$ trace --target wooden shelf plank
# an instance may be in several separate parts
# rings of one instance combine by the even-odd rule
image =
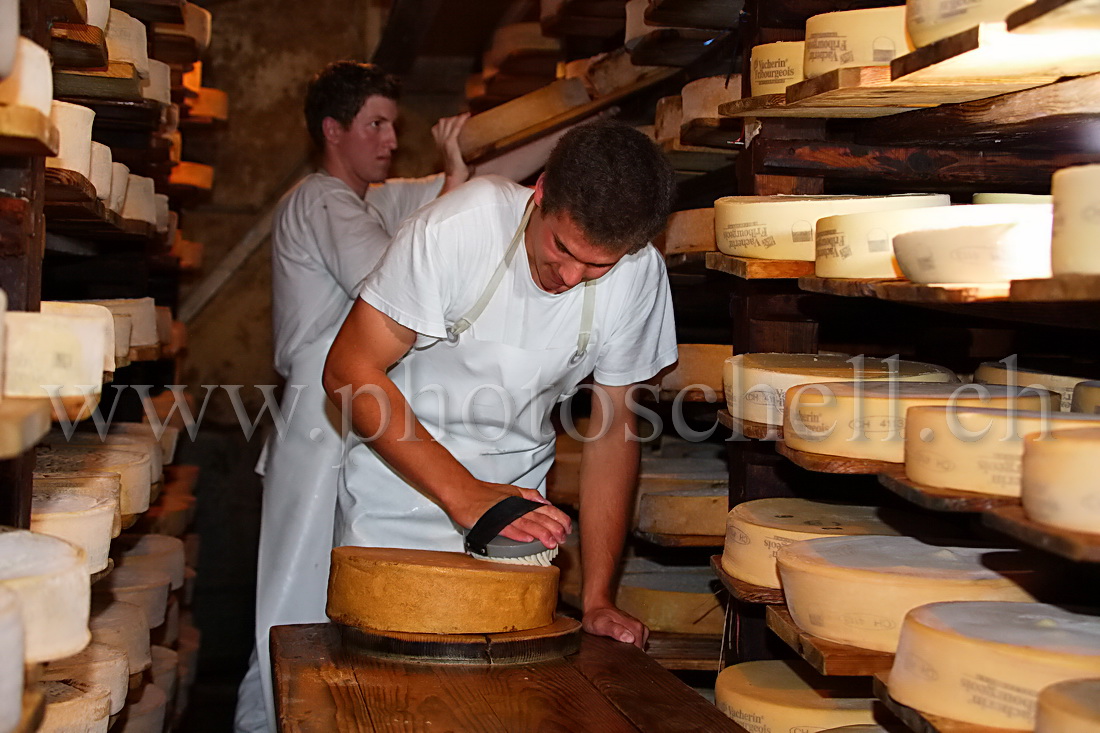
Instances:
[[[738,151],[744,149],[742,124],[730,118],[700,118],[685,122],[680,129],[680,141],[683,145],[722,149],[729,151]]]
[[[740,580],[728,574],[722,566],[721,561],[721,555],[715,555],[711,557],[711,566],[722,585],[736,600],[745,603],[780,605],[786,602],[782,590],[753,585]]]
[[[682,144],[679,140],[666,140],[659,144],[675,171],[688,171],[709,172],[732,164],[737,156],[737,151],[718,148],[694,146]]]
[[[28,107],[0,105],[0,155],[37,156],[50,156],[57,154],[59,143],[59,132],[47,116],[42,114],[39,110]]]
[[[93,70],[79,70],[55,69],[53,74],[54,94],[56,98],[79,96],[101,99],[111,99],[135,101],[143,101],[138,74],[133,64],[126,62],[109,61],[108,67],[105,71]]]
[[[822,278],[814,276],[799,278],[799,288],[806,291],[843,297],[875,297],[874,285],[884,282],[891,282],[878,279],[854,279]]]
[[[107,68],[109,59],[103,30],[95,26],[83,24],[57,22],[50,27],[50,55],[56,68],[90,68],[103,69]]]
[[[934,511],[953,512],[976,512],[987,511],[1006,505],[1019,505],[1017,498],[925,486],[911,481],[904,473],[903,467],[895,467],[879,474],[879,482],[893,493],[920,507]]]
[[[807,633],[796,625],[788,610],[782,606],[769,606],[766,610],[766,619],[768,627],[795,651],[820,674],[831,676],[872,676],[879,673],[888,673],[892,666],[894,654],[831,642]]]
[[[115,245],[121,242],[149,243],[156,239],[155,225],[146,222],[123,219],[97,199],[95,192],[87,178],[73,171],[47,168],[45,176],[45,197],[44,210],[47,230],[54,233],[89,239],[109,239]]]
[[[730,117],[781,118],[819,118],[824,119],[865,118],[877,118],[899,114],[912,108],[882,107],[835,106],[816,106],[811,103],[802,104],[795,106],[787,105],[786,94],[773,94],[745,98],[721,104],[719,108],[720,114]]]
[[[650,633],[646,653],[665,669],[681,671],[712,671],[716,672],[720,670],[721,635],[683,634],[655,631]]]
[[[991,508],[983,514],[983,523],[988,526],[1033,546],[1075,561],[1100,562],[1100,534],[1079,532],[1057,528],[1035,522],[1027,517],[1022,506],[1018,504],[1007,504]]]
[[[1010,14],[1006,20],[1006,26],[1009,31],[1024,33],[1047,33],[1063,31],[1100,30],[1100,2],[1096,0],[1038,0],[1032,4],[1019,9]]]
[[[6,460],[18,457],[35,445],[50,430],[52,410],[49,399],[30,399],[6,398],[0,402],[0,460]]]
[[[729,429],[736,435],[742,435],[748,438],[767,441],[782,440],[782,426],[769,425],[753,421],[744,420],[733,416],[725,408],[718,411],[718,418],[721,424]]]
[[[737,24],[740,13],[744,6],[744,0],[652,0],[644,13],[646,24],[653,25],[712,30],[725,30],[734,28]]]
[[[731,256],[720,252],[708,252],[706,262],[707,268],[745,279],[789,279],[801,277],[813,273],[814,262],[782,260],[769,260]]]
[[[920,284],[902,280],[879,281],[871,286],[875,296],[881,299],[902,302],[933,303],[954,303],[958,304],[1002,301],[1007,299],[1009,294],[1009,283],[992,283],[965,285],[942,285]]]
[[[894,470],[898,464],[881,461],[840,457],[802,451],[790,448],[785,442],[779,441],[776,445],[776,450],[795,464],[804,469],[816,472],[836,474],[878,474]]]
[[[887,687],[888,672],[874,675],[874,694],[892,714],[902,721],[914,733],[1010,733],[1009,729],[994,728],[956,721],[918,711],[899,703],[890,696]]]
[[[182,25],[163,23],[154,23],[151,32],[150,57],[172,65],[188,66],[200,60],[202,52],[196,39],[185,32]]]
[[[640,66],[659,66],[682,67],[688,66],[702,56],[709,46],[725,33],[718,31],[710,31],[690,29],[676,29],[667,28],[652,31],[641,39],[630,50],[630,56],[633,63]]]
[[[156,22],[179,24],[184,23],[183,10],[186,0],[112,0],[112,6],[140,20],[151,23]]]
[[[1018,280],[1011,283],[1008,299],[1012,301],[1045,302],[1086,301],[1100,301],[1100,275],[1060,275],[1048,279]]]
[[[724,542],[724,536],[698,535],[676,535],[652,533],[635,530],[634,536],[656,545],[664,547],[681,548],[720,547]]]

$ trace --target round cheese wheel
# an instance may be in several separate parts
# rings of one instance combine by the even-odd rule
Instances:
[[[1024,441],[1021,478],[1021,499],[1026,515],[1036,522],[1073,531],[1100,534],[1100,489],[1095,481],[1100,467],[1100,427],[1090,427],[1085,429],[1059,430],[1048,436],[1038,434],[1030,436]]]
[[[155,534],[123,534],[114,542],[113,553],[119,566],[141,567],[166,573],[171,578],[171,591],[183,587],[185,562],[183,541],[177,537]]]
[[[129,168],[124,164],[112,161],[112,175],[111,192],[108,201],[108,208],[117,214],[121,214],[125,202],[129,179]]]
[[[11,59],[10,73],[0,76],[0,104],[34,109],[45,116],[51,116],[52,98],[53,94],[51,61],[48,51],[26,37],[18,35],[19,24],[17,20],[14,26],[6,26],[2,32],[5,36],[9,31],[14,31],[14,38],[10,38],[9,55]],[[13,4],[18,15],[18,3]],[[55,126],[59,127],[56,119],[52,120]]]
[[[731,256],[776,260],[815,261],[815,225],[819,219],[833,215],[871,211],[908,209],[936,205],[942,200],[939,194],[902,194],[891,196],[820,196],[816,195],[766,196],[731,196],[719,198],[714,204],[716,237],[719,250]]]
[[[724,570],[732,576],[750,584],[777,589],[781,587],[776,567],[776,557],[779,549],[795,542],[824,537],[866,535],[897,535],[902,533],[897,527],[898,519],[878,507],[820,502],[797,498],[771,498],[744,502],[734,507],[728,514],[725,544],[721,562]]]
[[[840,68],[871,66],[889,66],[893,59],[907,53],[912,49],[905,26],[905,6],[893,6],[826,13],[810,17],[806,23],[804,70],[806,78],[812,78]]]
[[[646,624],[651,630],[676,633],[721,635],[724,627],[724,610],[713,590],[714,574],[709,567],[667,566],[633,557],[625,565],[616,599],[616,606]]]
[[[172,594],[169,598],[166,613],[165,623],[151,630],[151,643],[155,645],[174,647],[179,639],[180,621],[181,614],[179,601],[176,594]]]
[[[678,349],[678,360],[674,369],[663,376],[660,381],[660,389],[678,393],[685,390],[708,387],[717,393],[722,389],[723,366],[731,351],[731,346],[722,344],[679,344]]]
[[[58,100],[53,100],[50,115],[52,123],[57,127],[60,137],[58,155],[46,158],[46,166],[75,172],[86,178],[90,178],[91,168],[91,133],[95,112],[87,107]]]
[[[0,730],[16,730],[22,714],[22,706],[24,687],[24,627],[20,603],[17,594],[0,586]]]
[[[789,545],[778,550],[777,562],[787,605],[796,624],[805,631],[829,641],[884,652],[894,652],[905,615],[915,607],[939,601],[976,600],[1029,601],[1035,599],[1020,583],[1035,583],[1038,573],[1020,551],[972,547],[930,545],[911,537],[857,536],[813,539]]]
[[[151,670],[153,684],[160,688],[170,699],[174,694],[178,673],[179,657],[175,650],[161,646],[152,646],[151,651],[153,660]]]
[[[96,594],[92,599],[91,613],[88,625],[94,642],[121,649],[126,653],[129,674],[134,675],[147,669],[151,666],[149,628],[148,620],[142,608],[131,603],[113,600],[109,597]]]
[[[648,492],[641,496],[637,527],[639,531],[656,534],[721,536],[724,532],[728,498],[728,486],[719,485],[711,487]]]
[[[140,221],[156,225],[155,186],[153,179],[131,173],[128,181],[125,199],[120,215],[124,219]]]
[[[143,98],[155,101],[165,106],[172,104],[170,95],[171,87],[170,77],[171,71],[167,64],[156,59],[149,59],[149,77],[141,82],[141,93]]]
[[[1071,401],[1071,411],[1081,413],[1100,414],[1100,381],[1090,380],[1079,382],[1074,386]]]
[[[150,297],[145,298],[96,300],[81,301],[100,305],[106,307],[113,313],[129,315],[133,322],[131,340],[134,346],[150,346],[158,344],[156,321],[155,301]],[[149,187],[149,201],[152,206],[152,188]],[[129,218],[124,212],[124,218]],[[143,179],[151,182],[152,179]],[[130,178],[142,178],[132,176]]]
[[[112,176],[112,158],[111,149],[104,144],[92,141],[91,146],[91,157],[89,178],[96,193],[97,198],[102,201],[109,201]]]
[[[141,79],[149,78],[149,59],[146,27],[143,22],[119,10],[112,8],[109,12],[109,18],[105,32],[108,54],[111,61],[132,63]]]
[[[60,681],[75,680],[82,683],[99,685],[107,689],[110,695],[110,714],[117,714],[125,705],[129,687],[129,668],[125,651],[117,647],[92,642],[82,651],[75,655],[48,663],[42,678],[47,681]]]
[[[1096,251],[1095,243],[1100,231],[1100,197],[1096,192],[1100,177],[1100,165],[1066,167],[1053,173],[1051,186],[1053,202],[1052,270],[1054,275],[1075,274],[1100,274],[1100,255]]]
[[[94,26],[104,31],[109,21],[110,5],[109,0],[87,0],[87,25]]]
[[[963,385],[927,383],[870,381],[866,382],[838,382],[820,385],[805,385],[786,393],[783,434],[785,443],[794,450],[848,458],[904,463],[906,414],[910,407],[948,405],[960,407],[1014,407],[1018,409],[1055,412],[1059,398],[1055,393],[1000,385]]]
[[[970,224],[959,227],[950,222],[947,228],[934,228],[902,233],[894,237],[894,251],[898,266],[905,277],[914,282],[951,284],[1007,282],[1016,279],[1049,278],[1051,274],[1050,243],[1052,220],[1051,208],[1040,204],[990,204],[971,207],[972,219]]]
[[[142,608],[146,615],[148,623],[147,628],[153,628],[164,623],[171,578],[168,574],[160,570],[123,564],[116,568],[93,588],[93,595],[102,596],[134,604]]]
[[[873,723],[872,706],[875,701],[865,681],[855,678],[821,676],[800,661],[766,660],[735,664],[721,671],[715,683],[715,701],[720,710],[748,731],[812,731],[853,724]]]
[[[974,373],[974,381],[979,383],[1031,387],[1036,387],[1061,394],[1060,409],[1066,412],[1071,410],[1074,387],[1086,379],[1082,377],[1056,375],[1033,369],[1021,368],[1015,365],[1008,366],[1003,362],[982,362]]]
[[[718,105],[741,98],[741,76],[736,74],[722,75],[699,78],[686,84],[681,90],[682,106],[682,120],[685,122],[698,119],[718,118]]]
[[[25,662],[36,663],[66,657],[79,652],[88,642],[89,579],[83,551],[66,541],[34,532],[0,527],[0,588],[6,588],[18,597],[22,613],[25,631]]]
[[[1001,193],[975,193],[972,198],[972,204],[978,205],[993,204],[1053,204],[1053,196],[1048,194],[1043,195],[1033,194]]]
[[[981,726],[1030,731],[1035,726],[1037,696],[1046,686],[1066,680],[1100,675],[1100,617],[1073,613],[1058,607],[1036,603],[969,602],[965,603],[937,603],[916,609],[906,618],[888,684],[891,696],[899,702],[923,712]]]
[[[93,304],[58,301],[41,301],[40,306],[40,312],[44,314],[63,316],[72,316],[97,320],[101,322],[104,340],[104,351],[103,372],[113,372],[115,368],[114,333],[115,329],[114,321],[111,312],[107,309]]]
[[[67,437],[59,431],[54,431],[43,441],[54,445],[71,445],[109,447],[119,450],[134,453],[148,458],[150,484],[161,481],[163,472],[162,449],[158,441],[149,436],[122,434],[111,431],[101,438],[98,433],[78,431],[72,433]]]
[[[1068,413],[989,408],[927,406],[911,408],[906,414],[904,457],[907,477],[914,482],[928,486],[1002,496],[1021,496],[1021,460],[1025,447],[1024,437],[1041,431],[1054,444],[1068,428],[1100,427],[1100,416],[1083,415]]]
[[[934,365],[917,362],[851,356],[840,354],[806,354],[751,353],[736,355],[727,359],[724,368],[724,389],[728,411],[736,418],[769,425],[783,425],[784,401],[788,390],[801,384],[849,381],[855,379],[874,381],[892,379],[907,382],[933,382],[954,383],[959,380],[950,370]]]
[[[45,697],[45,712],[41,724],[36,730],[40,733],[68,733],[73,730],[83,733],[104,733],[108,730],[111,703],[110,690],[101,685],[70,680],[65,681],[45,681],[38,683],[37,688]]]
[[[1094,733],[1100,729],[1100,677],[1090,679],[1078,679],[1059,682],[1044,688],[1039,694],[1035,728],[1035,733]]]
[[[45,477],[77,477],[88,475],[118,474],[120,481],[119,509],[125,515],[138,514],[148,509],[150,493],[150,472],[148,455],[118,449],[76,445],[44,445],[39,447],[36,456],[35,475]]]
[[[754,46],[751,51],[750,60],[750,89],[753,96],[776,94],[784,94],[787,87],[803,80],[803,59],[805,51],[805,44],[802,40],[792,42],[777,42]]]
[[[507,564],[475,559],[465,554],[382,548],[348,547],[333,549],[326,614],[334,621],[345,625],[387,631],[447,634],[494,633],[531,629],[553,623],[557,592],[558,570],[554,567]]]
[[[117,497],[105,492],[97,496],[86,490],[75,490],[36,482],[32,489],[32,499],[30,529],[35,532],[60,538],[80,548],[84,553],[87,573],[92,574],[102,570],[108,566],[108,555],[116,517]]]
[[[37,312],[9,311],[3,314],[6,348],[4,363],[4,395],[10,397],[52,398],[58,395],[75,409],[82,404],[81,414],[87,416],[90,404],[94,405],[102,390],[103,368],[108,357],[105,353],[109,336],[104,323],[97,319]]]
[[[139,696],[129,707],[125,719],[118,728],[121,733],[163,733],[164,729],[168,700],[167,696],[163,690],[155,684],[150,682],[145,684],[141,689]]]
[[[963,0],[907,0],[905,23],[914,46],[922,47],[944,38],[966,31],[982,23],[1002,21],[1015,10],[1030,4],[1034,0]]]

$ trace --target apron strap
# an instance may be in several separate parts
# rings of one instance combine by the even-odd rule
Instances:
[[[596,280],[585,281],[582,310],[581,324],[577,342],[577,348],[574,354],[570,359],[570,365],[576,365],[586,354],[591,335],[594,318]]]

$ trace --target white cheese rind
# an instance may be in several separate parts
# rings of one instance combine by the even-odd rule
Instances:
[[[807,80],[839,68],[873,66],[888,66],[893,59],[912,50],[905,27],[905,6],[893,6],[826,13],[810,17],[806,23],[804,71]]]
[[[109,21],[110,5],[109,0],[87,0],[86,4],[88,13],[87,18],[87,24],[105,30]]]
[[[91,134],[95,111],[87,107],[54,99],[50,113],[51,122],[57,127],[59,134],[59,142],[58,155],[46,158],[46,167],[73,171],[89,179],[91,174]]]
[[[123,207],[125,203],[129,179],[129,170],[127,166],[121,163],[116,162],[112,162],[112,175],[111,192],[108,201],[108,208],[117,214],[121,214]]]
[[[100,685],[72,680],[63,681],[41,681],[35,686],[45,697],[46,704],[44,716],[40,725],[37,729],[40,733],[106,733],[109,727],[109,721],[111,698],[109,689]]]
[[[106,569],[117,508],[117,497],[104,492],[99,496],[92,495],[89,491],[55,487],[44,484],[35,484],[32,490],[30,530],[65,540],[82,549],[85,554],[87,573],[92,574]]]
[[[120,215],[124,219],[142,221],[156,225],[155,184],[152,178],[131,174],[129,176],[125,199]]]
[[[152,683],[147,683],[141,690],[139,697],[130,705],[124,724],[119,727],[120,733],[161,733],[164,729],[167,704],[167,695],[158,686]]]
[[[1100,428],[1094,427],[1069,430],[1059,430],[1047,437],[1039,434],[1028,436],[1023,445],[1021,480],[1021,499],[1025,513],[1034,521],[1062,529],[1100,535],[1100,487],[1095,480],[1100,471]]]
[[[140,673],[151,666],[150,647],[150,638],[148,621],[141,607],[125,602],[112,600],[107,597],[98,596],[92,599],[91,613],[88,624],[93,641],[125,650],[130,675]]]
[[[1002,362],[983,362],[974,373],[974,381],[980,383],[1032,387],[1036,387],[1058,393],[1061,397],[1060,410],[1068,413],[1072,409],[1073,393],[1076,385],[1087,380],[1081,377],[1054,375],[1043,371],[1012,366],[1011,368]]]
[[[1053,275],[1078,274],[1100,274],[1100,256],[1095,245],[1100,233],[1100,194],[1096,193],[1100,185],[1100,165],[1087,165],[1060,169],[1053,174],[1051,186],[1053,202],[1052,269]]]
[[[96,584],[93,594],[133,604],[142,608],[148,621],[148,628],[152,628],[164,623],[171,579],[166,572],[144,567],[120,564],[105,578]]]
[[[166,573],[171,579],[171,590],[176,590],[182,587],[184,581],[185,561],[183,541],[178,538],[160,534],[125,534],[120,536],[115,544],[115,557],[119,566],[142,567]]]
[[[24,682],[24,626],[19,600],[15,593],[0,586],[0,730],[15,731],[21,718]]]
[[[10,75],[14,67],[20,35],[19,30],[19,0],[0,0],[0,80],[4,79]]]
[[[110,714],[115,714],[121,711],[125,704],[129,685],[129,672],[126,653],[118,647],[92,642],[82,651],[75,655],[48,663],[43,674],[43,679],[47,681],[63,681],[71,679],[81,682],[99,685],[108,689],[110,694]]]
[[[907,0],[905,23],[913,44],[917,47],[925,46],[939,40],[968,30],[983,23],[1004,21],[1013,11],[1030,4],[1034,0]]]
[[[119,10],[112,8],[109,13],[109,18],[105,32],[109,60],[132,63],[141,79],[147,79],[150,73],[147,46],[147,31],[143,22]]]
[[[151,675],[153,684],[159,688],[170,698],[174,695],[178,673],[179,659],[176,651],[166,647],[154,645],[151,649],[152,659]]]
[[[109,201],[112,178],[112,155],[110,147],[92,140],[91,147],[91,161],[89,178],[96,192],[97,199],[104,201]]]
[[[105,337],[103,371],[108,372],[113,372],[115,368],[115,354],[114,350],[115,334],[115,325],[111,312],[104,307],[85,303],[74,303],[62,301],[41,301],[40,306],[40,312],[45,314],[61,316],[73,316],[96,319],[101,322]]]
[[[139,514],[148,509],[150,493],[150,476],[149,457],[138,452],[121,450],[110,447],[104,448],[76,445],[44,445],[39,447],[36,456],[35,475],[47,477],[78,477],[88,474],[118,474],[120,483],[119,505],[121,513],[125,515]]]
[[[636,45],[645,35],[655,29],[645,22],[644,15],[650,0],[628,0],[625,6],[625,23],[624,46],[629,49]]]
[[[779,42],[757,45],[752,48],[750,59],[750,89],[753,96],[784,94],[788,86],[804,80],[803,67],[805,44],[802,40],[791,42]]]
[[[1100,678],[1068,680],[1045,687],[1039,694],[1035,728],[1035,733],[1094,733],[1100,729]]]
[[[170,77],[171,73],[169,65],[156,59],[149,59],[149,77],[141,81],[141,94],[146,99],[153,100],[167,106],[172,103],[170,93],[171,84]]]
[[[682,106],[682,118],[685,122],[697,119],[718,118],[718,108],[720,104],[740,99],[742,83],[740,74],[724,75],[700,78],[686,84],[681,90]]]
[[[17,311],[9,311],[4,314],[4,396],[46,398],[56,394],[66,398],[101,393],[106,345],[110,336],[102,319],[77,316]]]
[[[97,300],[80,301],[104,306],[112,312],[130,316],[132,320],[131,343],[135,346],[152,346],[158,343],[156,324],[156,315],[154,298]]]
[[[0,104],[32,108],[46,116],[51,116],[51,103],[53,94],[51,61],[48,51],[27,38],[18,35],[18,20],[10,30],[14,30],[11,67],[9,73],[5,75],[0,74]],[[5,28],[0,33],[7,33],[10,28]],[[19,3],[15,3],[16,11]]]
[[[904,705],[964,723],[1016,730],[1032,730],[1035,724],[1036,699],[1042,689],[1063,680],[1100,675],[1100,619],[1037,603],[974,602],[970,603],[938,603],[914,610],[906,619],[888,685],[891,696]]]

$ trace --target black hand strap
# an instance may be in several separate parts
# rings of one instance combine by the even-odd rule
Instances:
[[[468,553],[485,556],[487,553],[486,545],[500,534],[502,530],[517,519],[544,505],[543,504],[515,495],[507,497],[490,508],[474,525],[466,536],[465,541],[465,548]]]

